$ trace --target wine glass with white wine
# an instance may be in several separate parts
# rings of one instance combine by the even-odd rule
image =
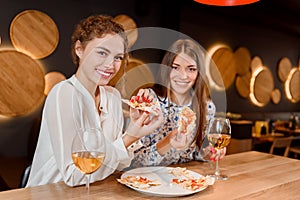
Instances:
[[[95,128],[83,128],[78,130],[72,142],[72,158],[75,165],[86,177],[86,187],[89,193],[90,179],[90,175],[99,169],[103,162],[105,157],[105,143],[104,138],[100,133],[99,129]]]
[[[216,166],[214,174],[210,174],[209,176],[214,177],[216,181],[217,180],[227,180],[228,176],[221,174],[219,168],[219,163],[220,151],[230,143],[231,137],[231,127],[230,122],[228,118],[224,118],[219,117],[212,119],[209,125],[209,129],[207,137],[210,144],[216,151],[216,155],[217,159],[215,162],[215,166]]]

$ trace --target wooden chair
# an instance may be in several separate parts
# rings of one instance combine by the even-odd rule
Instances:
[[[22,175],[21,182],[20,180],[19,188],[24,188],[26,185],[28,181],[30,172],[31,170],[31,164],[29,164],[25,169]]]
[[[286,157],[288,156],[291,143],[293,139],[293,137],[291,136],[289,137],[275,138],[273,141],[272,145],[270,149],[270,154],[274,154],[274,149],[279,148],[285,148],[284,155]]]
[[[298,156],[299,154],[300,156],[300,146],[294,146],[296,147],[291,147],[289,148],[289,152],[290,152],[294,153],[294,157],[297,158]]]
[[[292,142],[292,144],[289,149],[289,153],[293,153],[294,154],[294,158],[298,158],[298,157],[300,154],[300,145],[299,147],[300,136],[296,136],[295,138],[294,136],[293,142],[296,141],[294,142],[298,142],[297,144],[293,144]]]

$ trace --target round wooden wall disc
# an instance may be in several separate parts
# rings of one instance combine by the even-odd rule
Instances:
[[[27,55],[17,51],[13,50],[7,50],[5,51],[0,51],[0,83],[1,87],[0,96],[0,115],[9,116],[16,116],[28,114],[38,107],[42,102],[44,98],[44,88],[45,84],[44,77],[44,73],[42,68],[39,63]]]
[[[274,89],[272,92],[271,96],[272,95],[271,99],[272,97],[272,101],[274,104],[278,104],[279,103],[281,98],[281,94],[279,89]]]
[[[271,94],[274,88],[274,82],[272,74],[267,68],[264,68],[260,73],[259,72],[255,78],[255,81],[253,86],[254,90],[254,95],[257,101],[263,105],[265,105],[269,102],[271,98]]]
[[[300,70],[298,69],[294,71],[291,77],[290,84],[290,93],[292,98],[292,102],[296,103],[296,102],[300,101]]]
[[[289,74],[291,69],[292,69],[292,64],[289,58],[285,57],[283,57],[279,62],[278,67],[278,71],[277,71],[279,79],[283,82],[285,82]]]
[[[225,47],[221,47],[214,52],[212,56],[212,60],[216,66],[215,68],[211,63],[209,70],[210,70],[210,75],[215,84],[222,88],[223,87],[223,85],[226,90],[234,81],[236,74],[236,69],[234,63],[234,55],[231,50],[231,49]],[[222,78],[221,80],[220,78],[220,74]]]
[[[53,87],[55,85],[61,81],[66,79],[66,78],[62,73],[53,71],[54,72],[50,72],[45,75],[45,87],[44,94],[47,95],[48,95],[50,91]]]
[[[119,77],[113,80],[116,88],[122,93],[124,99],[125,98],[130,98],[139,88],[144,87],[148,87],[152,86],[154,82],[154,78],[151,69],[145,64],[141,61],[136,59],[129,59],[128,65],[126,69],[126,74],[122,78],[126,79],[122,79]]]
[[[40,59],[49,56],[56,48],[58,44],[59,40],[59,34],[58,29],[54,21],[46,14],[42,12],[35,10],[27,10],[18,14],[13,20],[10,26],[10,36],[13,46],[18,50],[29,55],[35,59]]]
[[[253,72],[258,68],[263,66],[263,64],[262,59],[258,56],[256,56],[252,58],[251,62],[250,66],[251,64],[251,71]]]
[[[249,96],[250,90],[250,86],[251,72],[249,71],[248,73],[243,76],[237,76],[236,83],[235,81],[235,86],[239,94],[244,98],[248,98]]]
[[[249,72],[250,71],[251,55],[248,49],[244,47],[240,47],[234,52],[235,66],[237,74],[242,76]]]
[[[137,26],[134,20],[130,17],[126,15],[122,14],[115,16],[114,19],[115,21],[123,25],[124,28],[127,33],[128,41],[128,46],[131,47],[136,41],[138,37],[138,33]]]

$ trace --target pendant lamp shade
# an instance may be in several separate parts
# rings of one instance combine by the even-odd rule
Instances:
[[[233,6],[244,5],[254,3],[260,1],[258,0],[193,0],[196,2],[208,5],[219,6]]]

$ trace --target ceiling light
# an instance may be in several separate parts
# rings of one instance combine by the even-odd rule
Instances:
[[[260,1],[258,0],[193,0],[196,2],[208,5],[219,6],[233,6],[244,5],[254,3]]]

